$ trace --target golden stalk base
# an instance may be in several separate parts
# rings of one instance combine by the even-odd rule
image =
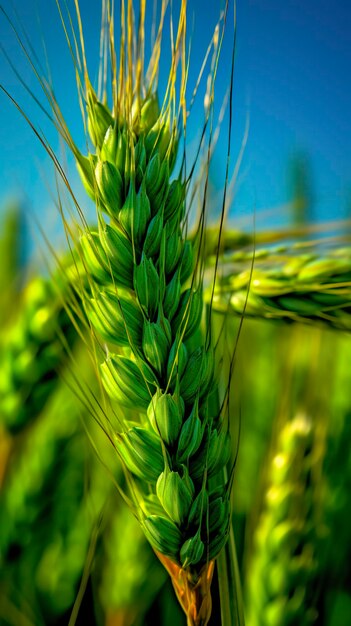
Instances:
[[[205,565],[194,580],[189,573],[167,557],[157,552],[158,558],[170,575],[178,600],[187,617],[187,626],[207,626],[210,618],[212,609],[211,586],[214,568],[214,559]]]

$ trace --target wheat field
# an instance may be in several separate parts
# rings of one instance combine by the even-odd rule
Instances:
[[[2,95],[42,152],[44,166],[54,171],[50,194],[51,211],[27,215],[22,201],[4,207],[1,231],[0,348],[0,624],[7,626],[146,626],[150,624],[200,626],[347,626],[351,614],[350,571],[350,394],[351,254],[349,221],[341,219],[319,223],[308,218],[308,197],[296,186],[288,225],[259,224],[254,215],[238,227],[232,217],[249,130],[245,127],[237,147],[234,137],[236,70],[241,56],[236,47],[238,3],[224,2],[207,15],[208,30],[196,50],[197,5],[163,0],[154,3],[104,0],[98,5],[56,1],[55,16],[71,66],[71,76],[56,85],[61,60],[50,58],[50,32],[37,47],[27,34],[25,18],[2,7],[2,17],[12,38],[4,42],[4,59],[12,71],[13,83],[0,83]],[[80,116],[80,128],[70,109],[75,106]],[[16,63],[15,44],[23,57]]]

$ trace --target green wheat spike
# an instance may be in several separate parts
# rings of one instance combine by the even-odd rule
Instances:
[[[347,248],[339,248],[326,254],[318,250],[298,254],[296,253],[263,249],[253,258],[253,253],[235,253],[232,266],[227,258],[225,262],[230,268],[230,273],[224,273],[223,278],[218,282],[214,299],[214,308],[219,311],[252,317],[276,320],[296,321],[312,323],[319,322],[341,330],[351,330],[351,250]],[[206,295],[210,299],[210,292]]]
[[[15,322],[8,330],[1,346],[2,362],[2,375],[0,381],[0,419],[6,430],[13,434],[18,433],[39,414],[57,384],[60,369],[67,360],[63,344],[63,339],[71,346],[75,339],[76,333],[73,325],[65,310],[61,297],[58,293],[53,282],[48,279],[37,277],[30,281],[25,290],[21,307]]]
[[[229,509],[225,481],[218,496],[212,495],[209,479],[220,472],[229,460],[230,449],[228,432],[218,416],[209,413],[208,397],[216,392],[213,355],[198,332],[202,315],[202,291],[196,275],[189,282],[189,269],[184,266],[184,238],[182,233],[184,208],[183,181],[179,179],[177,199],[169,203],[170,187],[169,173],[175,158],[175,143],[170,132],[166,144],[152,145],[145,157],[144,174],[138,185],[134,170],[117,170],[117,162],[110,164],[108,176],[100,178],[101,167],[95,171],[105,213],[114,217],[112,221],[99,215],[99,231],[94,235],[100,250],[97,264],[96,246],[89,232],[84,233],[84,258],[87,267],[92,269],[90,276],[91,296],[86,306],[86,313],[97,335],[109,345],[111,351],[101,366],[101,377],[106,392],[121,410],[132,409],[140,424],[129,423],[126,415],[122,432],[115,434],[116,450],[138,484],[138,515],[147,538],[155,550],[197,581],[209,561],[216,557],[227,537],[229,522]],[[138,169],[137,155],[139,142],[147,146],[151,128],[147,127],[133,139],[127,128],[116,129],[117,139],[125,133],[131,162]],[[122,180],[124,192],[119,206],[109,193],[114,184],[109,176]],[[221,511],[221,523],[216,525],[217,511],[212,507],[216,497]],[[193,507],[198,499],[205,499],[196,516],[192,516]],[[192,349],[190,340],[197,333],[197,347]]]
[[[254,535],[252,552],[247,569],[246,596],[247,626],[282,626],[289,624],[309,625],[314,623],[317,616],[313,603],[314,585],[318,564],[318,556],[315,539],[315,522],[313,484],[314,456],[313,429],[311,423],[305,416],[298,416],[286,424],[280,434],[277,448],[269,469],[269,481],[262,512]]]
[[[169,572],[190,625],[207,625],[211,609],[209,590],[215,559],[227,541],[230,523],[229,482],[225,470],[232,454],[227,422],[222,415],[210,331],[204,324],[202,227],[193,243],[187,241],[187,181],[184,167],[176,169],[182,119],[184,129],[187,116],[185,98],[187,73],[186,54],[186,0],[181,1],[168,87],[163,102],[159,104],[157,85],[161,41],[156,39],[148,72],[143,73],[143,47],[134,50],[131,41],[143,35],[145,3],[141,3],[140,31],[135,30],[132,2],[127,3],[126,40],[121,42],[121,62],[118,75],[112,60],[111,103],[105,94],[97,95],[89,79],[81,29],[78,67],[83,68],[77,86],[85,104],[86,124],[92,144],[90,154],[83,155],[74,143],[52,95],[53,108],[63,135],[74,154],[84,187],[96,204],[97,226],[89,229],[83,216],[78,246],[85,275],[81,291],[82,315],[87,317],[103,389],[119,419],[119,424],[105,424],[117,452],[129,474],[130,496],[134,499],[135,512],[148,540]],[[114,49],[113,22],[106,2],[105,17],[109,27],[110,47]],[[217,42],[213,54],[217,59]]]

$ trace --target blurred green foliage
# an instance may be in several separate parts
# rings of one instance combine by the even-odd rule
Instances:
[[[83,624],[102,626],[183,625],[184,619],[164,572],[115,486],[126,480],[107,439],[89,413],[89,404],[98,392],[93,365],[52,280],[38,276],[25,282],[18,254],[11,259],[11,271],[1,273],[1,291],[0,460],[0,623],[6,626],[45,626]],[[280,320],[243,320],[228,315],[219,342],[233,346],[240,334],[230,386],[229,407],[233,440],[239,451],[235,469],[233,491],[233,518],[248,624],[316,624],[320,626],[347,626],[351,608],[351,534],[349,530],[351,477],[351,397],[351,337],[345,332],[316,325],[286,324]],[[19,227],[18,214],[10,215],[1,240],[1,256],[13,249]],[[293,424],[302,422],[309,425],[305,436],[295,437],[293,446],[287,435]],[[215,578],[212,626],[218,623],[219,612]],[[296,532],[283,535],[278,530],[292,526]],[[224,315],[214,315],[214,327],[219,326]],[[224,359],[219,365],[229,372],[230,364]]]

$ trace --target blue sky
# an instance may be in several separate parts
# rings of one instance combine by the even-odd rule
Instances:
[[[349,76],[351,72],[351,3],[347,0],[308,0],[237,0],[237,43],[233,105],[232,152],[232,168],[241,145],[247,114],[250,119],[249,136],[243,160],[232,210],[234,216],[253,216],[254,212],[284,205],[292,194],[289,184],[289,165],[295,155],[300,154],[307,160],[314,192],[314,217],[323,220],[345,216],[351,205],[351,88]],[[24,200],[28,211],[33,211],[46,228],[53,228],[58,219],[52,207],[50,189],[55,193],[50,161],[27,125],[4,95],[0,95],[0,204],[7,198],[18,196]],[[42,59],[41,36],[45,39],[57,97],[78,142],[85,145],[75,91],[74,74],[54,0],[5,0],[3,6],[13,16],[13,3],[38,53]],[[193,0],[189,2],[189,26],[193,39],[189,85],[193,85],[221,6],[221,2]],[[60,153],[61,149],[55,132],[18,83],[5,58],[0,58],[0,80],[22,105],[34,123],[42,128],[55,150]],[[0,38],[2,45],[30,87],[38,93],[36,78],[32,74],[5,18],[0,14]],[[99,21],[96,17],[96,0],[81,1],[88,45],[88,60],[93,64],[96,57]],[[221,102],[228,84],[233,33],[231,11],[218,75],[217,98]],[[223,123],[222,139],[218,145],[213,168],[214,182],[221,183],[225,164],[227,116]],[[190,137],[196,136],[202,117],[202,102],[200,98],[189,125]],[[75,170],[71,169],[72,181],[82,202]]]

